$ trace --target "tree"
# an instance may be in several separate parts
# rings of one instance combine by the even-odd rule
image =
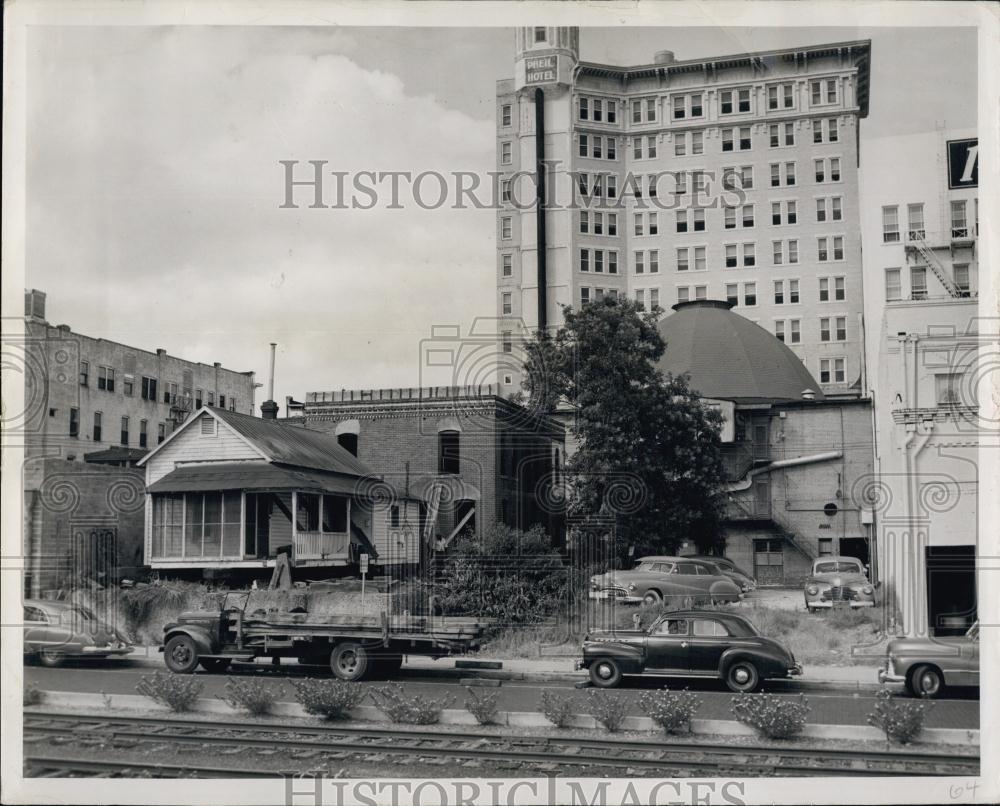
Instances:
[[[526,346],[525,387],[531,407],[552,412],[560,398],[576,409],[575,431],[580,446],[566,467],[571,482],[570,515],[584,518],[613,517],[622,542],[634,545],[637,553],[673,553],[685,539],[691,539],[704,551],[718,539],[720,491],[724,477],[719,436],[722,417],[689,389],[687,378],[665,375],[654,366],[666,347],[657,327],[657,313],[640,311],[633,302],[606,297],[575,310],[565,309],[565,324],[554,335],[540,334]]]

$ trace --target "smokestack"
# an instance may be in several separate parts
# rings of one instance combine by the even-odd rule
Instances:
[[[270,343],[270,360],[268,380],[268,398],[261,405],[262,419],[276,419],[279,408],[277,404],[274,400],[274,378],[275,356],[276,343]]]

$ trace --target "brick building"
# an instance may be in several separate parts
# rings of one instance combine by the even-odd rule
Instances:
[[[562,425],[547,417],[538,417],[499,396],[496,386],[446,387],[349,390],[307,393],[301,414],[309,428],[322,429],[336,436],[340,443],[397,488],[418,496],[427,503],[436,535],[449,543],[460,530],[471,529],[477,534],[495,521],[522,528],[541,523],[557,541],[563,539],[562,519],[553,489],[559,486],[565,455],[565,433]]]
[[[669,50],[655,54],[653,62],[627,67],[581,61],[576,27],[524,27],[516,30],[515,78],[497,82],[496,169],[502,174],[501,205],[497,212],[497,302],[502,350],[517,353],[520,340],[535,330],[560,325],[562,306],[578,306],[604,295],[625,295],[648,307],[698,299],[729,299],[736,311],[783,340],[817,379],[826,395],[858,396],[863,371],[861,250],[858,195],[858,126],[868,111],[870,42],[856,41],[677,61]],[[521,388],[517,365],[499,371],[503,391]],[[546,193],[545,205],[533,204],[539,183]]]

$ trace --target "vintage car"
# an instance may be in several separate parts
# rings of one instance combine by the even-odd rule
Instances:
[[[831,608],[837,605],[853,607],[873,607],[875,603],[875,588],[868,580],[863,563],[858,558],[842,556],[824,556],[814,560],[811,573],[804,583],[804,595],[806,608],[810,613],[822,608]]]
[[[878,674],[878,682],[904,683],[912,696],[932,698],[939,696],[947,686],[979,686],[979,624],[977,620],[962,636],[930,637],[903,637],[894,639],[887,645],[887,656]]]
[[[126,655],[133,651],[133,647],[126,637],[106,623],[100,620],[87,608],[67,602],[40,600],[25,600],[23,613],[24,623],[23,652],[26,657],[36,657],[44,666],[58,666],[65,658],[103,658]]]
[[[756,580],[748,573],[734,564],[729,558],[711,555],[686,555],[686,558],[709,562],[716,566],[727,576],[738,585],[743,593],[748,593],[756,589],[757,585]]]
[[[577,668],[588,668],[592,684],[603,689],[617,686],[625,674],[653,673],[658,675],[717,678],[725,682],[735,692],[748,692],[757,689],[763,680],[800,675],[803,671],[790,650],[776,641],[761,635],[748,619],[730,612],[685,610],[668,613],[654,621],[648,629],[593,631],[584,638],[582,661],[577,661]]]
[[[729,603],[738,601],[743,597],[740,588],[716,566],[708,562],[673,556],[647,556],[640,558],[633,570],[614,570],[590,578],[590,597],[597,599],[613,599],[620,602],[655,605],[665,602],[687,607],[699,603]]]

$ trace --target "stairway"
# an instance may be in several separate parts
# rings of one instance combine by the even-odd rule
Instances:
[[[924,259],[927,266],[951,296],[957,298],[962,296],[962,291],[954,281],[920,232],[910,231],[907,246],[916,250]]]

